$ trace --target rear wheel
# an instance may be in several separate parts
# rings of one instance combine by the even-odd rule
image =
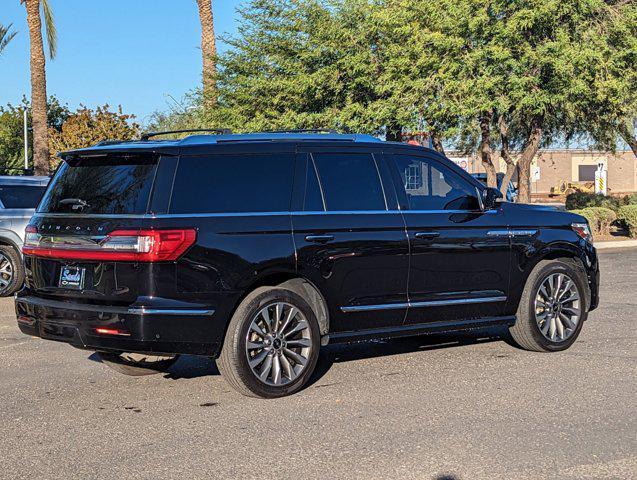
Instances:
[[[120,373],[131,376],[139,376],[155,374],[164,372],[176,362],[179,356],[178,355],[168,356],[139,354],[139,353],[118,353],[97,352],[103,364]]]
[[[22,259],[16,249],[10,246],[0,246],[0,296],[3,297],[9,296],[16,292],[22,285],[24,281],[24,270],[22,264]]]
[[[560,351],[569,348],[579,336],[583,323],[587,319],[586,289],[582,274],[572,262],[559,260],[541,261],[528,278],[518,310],[516,324],[510,328],[511,335],[517,344],[523,348],[534,351]]]
[[[244,395],[264,398],[275,398],[291,394],[302,388],[309,378],[316,364],[320,346],[318,322],[312,309],[304,299],[294,292],[283,288],[262,287],[249,294],[240,304],[230,322],[218,364],[219,369],[226,380],[237,390]]]

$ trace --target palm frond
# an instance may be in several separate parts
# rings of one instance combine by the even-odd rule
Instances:
[[[49,50],[49,55],[52,60],[55,57],[57,49],[57,32],[52,11],[48,0],[41,0],[42,11],[44,18],[44,22],[46,33],[47,42]]]
[[[0,54],[8,44],[15,36],[18,32],[9,32],[12,26],[12,23],[5,27],[0,24]]]

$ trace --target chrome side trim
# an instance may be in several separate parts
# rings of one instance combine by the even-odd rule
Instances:
[[[400,309],[409,307],[410,303],[395,303],[391,304],[373,305],[349,306],[345,306],[341,307],[341,311],[345,313],[356,312],[372,311],[381,310],[387,310]]]
[[[507,296],[498,296],[496,297],[469,298],[446,300],[433,301],[417,302],[410,302],[409,306],[415,308],[436,306],[455,305],[470,304],[487,303],[502,302],[507,300]]]
[[[511,230],[511,236],[532,236],[536,234],[538,230]]]
[[[128,308],[127,313],[131,314],[142,315],[173,315],[192,316],[213,315],[216,310],[210,309],[206,310],[202,309],[152,309],[144,307],[137,308]]]
[[[507,296],[499,296],[495,297],[469,298],[443,300],[439,300],[416,302],[399,303],[375,305],[347,306],[341,307],[341,311],[345,313],[384,310],[388,310],[406,308],[419,308],[441,306],[453,305],[472,304],[485,303],[502,302],[507,300]]]
[[[493,230],[487,232],[487,236],[492,237],[509,237],[510,235],[510,231],[508,230]]]

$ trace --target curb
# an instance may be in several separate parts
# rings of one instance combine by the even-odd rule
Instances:
[[[623,241],[612,241],[598,242],[594,242],[594,245],[597,250],[613,249],[630,248],[637,248],[637,240],[625,240]]]

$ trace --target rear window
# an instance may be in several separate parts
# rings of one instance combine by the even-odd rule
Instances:
[[[12,185],[2,185],[0,188],[0,200],[4,208],[11,209],[15,208],[22,209],[22,208],[29,209],[35,208],[38,204],[47,187],[43,186],[34,186]]]
[[[131,159],[81,159],[73,164],[63,163],[54,178],[40,205],[38,212],[47,213],[88,214],[142,214],[146,212],[157,165],[156,159],[145,158]]]
[[[180,158],[173,189],[170,212],[175,214],[194,213],[289,212],[294,166],[294,157],[290,154],[255,154],[253,155],[223,155],[189,156]]]

